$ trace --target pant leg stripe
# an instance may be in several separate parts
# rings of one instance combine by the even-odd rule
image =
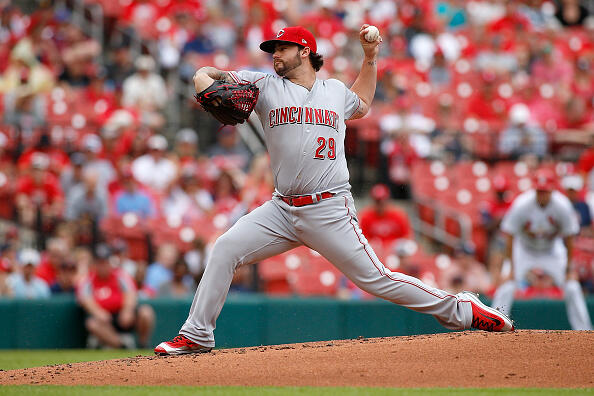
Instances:
[[[350,210],[347,204],[347,198],[345,195],[345,207],[347,210],[347,214],[350,219],[349,221],[352,226],[355,233],[359,241],[363,247],[366,253],[374,266],[382,276],[385,276],[391,280],[397,282],[401,282],[409,284],[414,286],[438,298],[443,299],[447,297],[451,297],[456,298],[456,296],[450,294],[446,294],[446,296],[440,296],[428,290],[417,284],[410,282],[406,280],[392,278],[389,274],[383,273],[375,262],[367,249],[366,245],[362,241],[359,235],[356,230],[356,228],[353,222],[353,217],[350,213]],[[459,300],[465,302],[467,301]]]

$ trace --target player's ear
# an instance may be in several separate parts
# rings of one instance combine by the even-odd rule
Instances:
[[[303,49],[301,51],[301,56],[305,58],[305,57],[309,57],[309,55],[311,51],[309,47],[303,47]]]

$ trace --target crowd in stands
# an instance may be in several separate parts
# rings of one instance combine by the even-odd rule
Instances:
[[[529,171],[544,164],[555,168],[582,221],[585,236],[591,236],[594,201],[594,22],[592,2],[526,0],[522,1],[394,0],[360,1],[322,0],[281,1],[141,0],[85,0],[86,5],[101,5],[104,17],[104,35],[99,38],[84,34],[67,2],[44,2],[30,13],[6,0],[0,0],[0,213],[0,296],[42,298],[59,293],[73,293],[95,273],[96,247],[105,241],[109,247],[109,263],[122,269],[141,296],[191,297],[203,270],[210,243],[240,217],[269,199],[274,189],[266,154],[250,152],[234,127],[219,128],[191,100],[179,100],[174,81],[188,85],[196,68],[210,64],[222,70],[247,69],[273,72],[269,57],[257,46],[284,26],[301,24],[313,32],[325,61],[319,78],[338,78],[351,86],[362,59],[357,36],[362,22],[378,25],[383,39],[378,66],[378,87],[370,116],[347,124],[347,154],[374,175],[366,185],[382,182],[371,190],[371,207],[360,212],[361,227],[387,265],[449,290],[491,291],[487,262],[498,259],[497,225],[514,195],[530,187],[516,168],[525,163]],[[233,281],[232,290],[310,294],[319,293],[365,297],[312,250],[301,248],[253,268],[240,268]],[[429,254],[415,238],[407,214],[386,204],[389,198],[432,201],[470,216],[473,233],[445,254]],[[586,253],[582,284],[592,292],[594,257]],[[185,124],[172,131],[171,102],[181,107]],[[534,274],[534,284],[546,290],[546,274]],[[149,44],[134,53],[129,36]],[[414,215],[433,223],[420,208]]]

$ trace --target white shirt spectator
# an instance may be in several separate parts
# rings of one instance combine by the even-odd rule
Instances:
[[[49,287],[45,281],[35,276],[33,276],[28,282],[21,273],[13,273],[6,280],[8,286],[12,293],[13,297],[18,298],[34,299],[43,298],[49,298],[51,294]]]
[[[135,178],[137,180],[141,183],[157,191],[162,191],[169,186],[176,176],[177,171],[175,163],[166,158],[156,158],[150,154],[146,154],[133,161],[132,166],[132,171]]]
[[[151,57],[145,56],[141,56],[136,60],[135,65],[138,71],[126,79],[123,84],[123,89],[122,104],[125,106],[137,107],[144,110],[156,110],[164,108],[167,102],[167,88],[164,79],[159,75],[153,72],[154,66],[154,61]]]

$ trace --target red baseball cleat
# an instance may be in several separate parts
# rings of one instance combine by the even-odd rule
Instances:
[[[471,292],[464,292],[462,296],[468,298],[471,303],[473,316],[471,327],[476,329],[494,332],[501,332],[514,331],[513,321],[497,310],[486,305],[481,302],[476,294]]]
[[[203,346],[198,344],[194,342],[182,335],[178,335],[170,341],[160,343],[154,350],[155,354],[160,356],[177,355],[187,354],[194,353],[205,353],[210,352],[212,348]]]

